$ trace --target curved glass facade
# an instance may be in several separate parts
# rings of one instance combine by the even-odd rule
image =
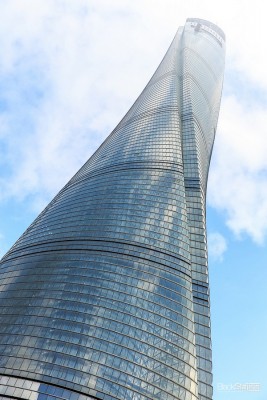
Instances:
[[[124,118],[90,159],[52,201],[4,257],[1,262],[0,311],[0,395],[5,398],[44,399],[163,400],[203,400],[212,398],[211,356],[207,259],[205,220],[205,198],[208,169],[218,116],[224,69],[224,36],[221,30],[212,23],[197,19],[188,19],[184,27],[180,28],[160,65],[144,90]]]

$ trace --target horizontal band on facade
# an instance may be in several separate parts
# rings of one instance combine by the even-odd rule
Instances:
[[[84,245],[86,243],[89,247],[93,243],[97,244],[101,243],[116,244],[129,246],[150,252],[152,251],[159,254],[165,255],[174,259],[175,260],[179,260],[183,262],[189,266],[191,266],[191,262],[187,259],[180,256],[174,255],[170,253],[163,252],[161,249],[157,250],[157,249],[144,246],[136,245],[135,243],[104,240],[90,240],[81,238],[78,241],[73,239],[69,239],[49,241],[45,241],[19,248],[15,251],[12,251],[12,249],[3,257],[2,262],[8,261],[16,258],[23,257],[28,255],[25,251],[29,250],[29,255],[33,253],[31,253],[33,248],[41,247],[40,252],[65,251],[67,250],[80,251],[81,247],[74,247],[59,249],[58,247],[55,249],[49,249],[47,250],[43,249],[43,246],[48,245],[57,245],[60,243],[76,243],[77,246],[77,241],[80,245],[83,241]],[[106,250],[102,249],[98,251],[105,252],[125,255],[125,252],[121,252]],[[167,264],[159,261],[151,260],[151,262],[156,262],[166,267],[172,268],[177,271],[177,268],[172,267]],[[97,251],[98,250],[87,247],[81,246],[83,250],[89,252]],[[181,272],[191,278],[189,274],[184,271],[179,271]],[[135,255],[131,255],[132,257],[141,258],[141,257]],[[20,251],[25,253],[16,255],[15,253],[19,253]],[[149,260],[149,258],[142,258],[145,260]],[[35,254],[39,252],[38,250]]]
[[[160,166],[161,162],[148,162],[137,161],[133,162],[119,164],[111,164],[104,167],[100,169],[96,169],[83,174],[80,178],[78,177],[74,180],[70,181],[65,188],[66,189],[71,186],[82,181],[87,180],[102,175],[106,174],[115,173],[119,171],[137,170],[155,170],[166,171],[180,174],[181,176],[183,173],[183,168],[180,164],[176,164],[178,168],[174,169],[170,163],[170,168],[166,167],[164,168]]]
[[[128,119],[123,123],[124,119],[121,121],[106,140],[110,138],[113,134],[122,128],[138,120],[145,119],[155,115],[156,114],[166,113],[170,113],[174,112],[175,114],[179,116],[180,114],[180,110],[178,106],[168,105],[170,106],[164,106],[152,108],[147,111],[138,114]],[[104,140],[103,145],[105,142]],[[101,147],[100,145],[99,150]]]
[[[74,389],[70,389],[65,387],[61,385],[53,384],[44,381],[40,381],[33,379],[29,379],[22,377],[18,375],[12,375],[0,374],[0,395],[7,398],[9,397],[12,398],[17,399],[18,397],[7,394],[1,393],[4,390],[1,390],[4,386],[3,381],[8,380],[15,381],[12,386],[5,384],[6,388],[11,387],[17,389],[21,389],[26,391],[24,397],[20,397],[21,399],[28,400],[38,400],[38,396],[41,395],[45,396],[46,394],[51,400],[53,397],[56,399],[86,400],[100,400],[99,398],[94,396],[85,394],[80,391]],[[53,395],[55,391],[54,388],[62,391],[61,396],[58,392],[54,397]],[[40,391],[40,386],[43,386]],[[74,393],[77,396],[73,396]]]

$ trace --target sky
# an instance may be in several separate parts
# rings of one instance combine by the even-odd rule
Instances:
[[[11,0],[0,0],[0,255],[3,255],[53,197],[91,155],[122,118],[144,87],[164,55],[178,27],[184,24],[187,17],[205,18],[220,26],[226,34],[227,53],[223,96],[208,185],[207,216],[211,299],[214,383],[214,400],[267,400],[266,340],[267,322],[265,309],[267,302],[266,286],[267,234],[267,77],[266,0],[234,0],[227,2],[212,0]]]

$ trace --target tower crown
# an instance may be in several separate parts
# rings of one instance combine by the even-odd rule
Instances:
[[[225,42],[225,35],[222,29],[215,24],[211,22],[204,19],[194,18],[188,18],[186,21],[186,25],[190,25],[190,26],[195,28],[196,31],[205,31],[215,36],[221,43]]]

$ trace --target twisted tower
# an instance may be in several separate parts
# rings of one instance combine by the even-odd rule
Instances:
[[[224,34],[216,25],[201,19],[190,18],[178,31],[162,62],[140,96],[119,124],[90,159],[52,201],[4,257],[1,262],[0,295],[0,395],[4,398],[19,398],[27,400],[65,399],[76,400],[96,399],[109,400],[210,400],[212,396],[211,356],[208,277],[205,219],[205,201],[208,170],[219,110],[224,68]]]

